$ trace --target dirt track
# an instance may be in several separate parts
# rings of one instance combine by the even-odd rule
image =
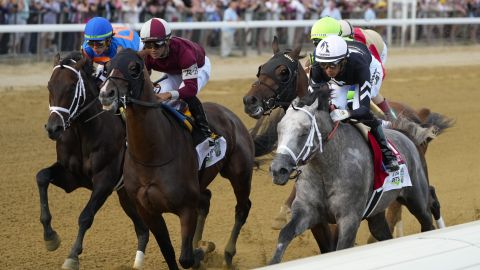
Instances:
[[[0,269],[59,269],[65,259],[76,236],[78,216],[90,193],[86,190],[78,190],[70,195],[53,186],[49,189],[50,203],[53,219],[52,223],[64,242],[57,251],[49,252],[44,248],[42,227],[39,221],[39,205],[38,194],[34,177],[38,170],[51,164],[55,158],[54,143],[47,138],[43,126],[48,116],[48,94],[46,89],[35,85],[45,85],[51,71],[50,63],[16,67],[0,66],[2,77],[0,86],[0,141],[1,198],[0,203]],[[455,127],[438,137],[431,145],[427,154],[431,183],[436,186],[446,224],[453,225],[480,219],[480,201],[478,197],[480,189],[478,159],[480,135],[480,125],[476,119],[480,114],[479,50],[478,46],[443,49],[391,50],[388,75],[381,92],[390,99],[404,102],[415,108],[426,107],[457,120]],[[267,171],[256,171],[254,175],[251,198],[253,205],[247,222],[239,238],[234,264],[239,269],[247,269],[265,265],[272,255],[279,232],[270,230],[271,220],[290,191],[291,185],[280,187],[273,185]],[[84,252],[80,257],[82,269],[130,269],[135,254],[136,242],[132,225],[119,206],[117,196],[113,195],[99,212],[92,227],[85,237]],[[219,59],[212,58],[214,68],[212,77],[216,78],[201,93],[201,100],[222,103],[238,114],[249,128],[255,123],[243,113],[242,99],[255,75],[258,65],[268,59],[266,55],[262,57]],[[223,248],[233,223],[234,196],[227,181],[219,177],[212,184],[212,207],[203,238],[216,242],[217,250],[207,258],[206,266],[210,269],[219,269],[222,265]],[[290,260],[317,254],[317,248],[310,233],[306,233],[293,241],[284,258]],[[165,269],[166,265],[152,236],[146,254],[145,269]],[[167,214],[167,221],[178,256],[179,241],[178,218]],[[404,213],[406,235],[419,232],[419,226],[408,213]],[[357,239],[358,244],[365,244],[367,235],[364,223]],[[14,88],[26,91],[8,91]],[[28,76],[20,77],[19,72]]]

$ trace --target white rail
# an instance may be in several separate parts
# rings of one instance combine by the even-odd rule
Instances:
[[[480,221],[473,222],[424,233],[417,234],[387,241],[367,245],[330,253],[292,261],[262,268],[264,270],[294,270],[326,269],[330,270],[349,269],[363,270],[370,269],[436,269],[449,270],[472,269],[480,269]]]

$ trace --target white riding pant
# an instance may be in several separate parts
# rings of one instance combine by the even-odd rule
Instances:
[[[353,109],[357,109],[360,105],[359,88],[359,84],[353,85],[345,85],[341,86],[332,80],[328,83],[333,90],[331,103],[335,105],[338,109],[347,109],[347,97],[348,91],[356,91],[353,99]],[[372,61],[370,65],[370,72],[371,76],[370,80],[371,86],[371,98],[375,97],[379,94],[380,90],[383,80],[383,71],[381,63],[376,59],[372,56]]]
[[[176,91],[184,86],[183,80],[182,78],[182,74],[167,74],[167,78],[159,83],[161,88],[160,93],[165,92],[172,91]],[[209,80],[211,72],[211,64],[209,58],[205,55],[205,62],[202,67],[198,69],[198,78],[197,76],[198,89],[196,94],[198,94],[202,88],[206,85]]]

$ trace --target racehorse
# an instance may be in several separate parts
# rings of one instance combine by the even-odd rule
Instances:
[[[287,50],[280,51],[277,38],[275,37],[272,43],[272,47],[274,56],[265,63],[259,67],[257,75],[258,80],[252,84],[251,89],[243,98],[245,112],[250,116],[259,120],[252,131],[256,151],[255,155],[260,156],[268,153],[272,151],[277,141],[277,124],[283,116],[283,113],[277,109],[279,107],[285,110],[296,96],[303,97],[309,93],[308,87],[309,83],[307,75],[299,60],[303,57],[300,56],[301,47],[297,47],[292,51]],[[423,109],[418,112],[407,106],[401,103],[390,101],[390,104],[396,112],[419,124],[423,127],[430,127],[435,126],[437,136],[453,125],[453,121],[439,114],[430,112],[428,109]],[[391,229],[401,220],[401,209],[398,204],[394,203],[388,212],[388,219]],[[424,167],[428,178],[428,173],[426,161],[424,155],[431,139],[427,139],[427,141],[418,146]],[[286,212],[283,207],[278,217],[283,222],[274,226],[278,228],[286,222]],[[442,223],[438,205],[436,209],[432,209],[436,221],[439,220],[439,227]],[[292,202],[295,196],[295,189],[293,189],[286,203],[288,206]],[[437,201],[435,191],[431,186],[432,201]]]
[[[377,205],[369,215],[365,214],[365,208],[374,191],[374,175],[373,154],[361,133],[352,125],[344,123],[334,123],[329,116],[330,97],[331,91],[326,83],[319,87],[314,87],[314,92],[294,101],[278,125],[278,142],[277,153],[270,167],[274,184],[283,185],[289,180],[291,173],[296,171],[296,196],[292,205],[292,219],[280,232],[275,253],[270,263],[279,263],[290,241],[306,230],[317,227],[327,227],[329,223],[336,223],[338,240],[335,250],[345,249],[353,246],[360,223],[363,218],[367,219],[371,233],[378,241],[393,238],[385,218],[385,210],[392,201],[397,200],[407,207],[420,223],[422,232],[434,229],[431,212],[429,186],[416,145],[422,143],[428,137],[433,136],[432,128],[427,129],[416,126],[403,129],[410,138],[403,133],[392,129],[385,129],[386,137],[393,143],[405,162],[412,185],[405,188],[386,190],[381,194]],[[413,125],[412,121],[404,120]]]
[[[120,117],[110,114],[101,114],[102,108],[97,98],[98,92],[92,73],[93,66],[90,60],[83,58],[81,52],[73,52],[62,60],[58,54],[54,60],[54,68],[48,84],[49,94],[50,114],[45,128],[50,139],[56,141],[57,161],[52,165],[39,171],[36,176],[40,197],[40,219],[44,229],[44,240],[49,251],[56,250],[60,244],[60,238],[51,225],[51,217],[48,201],[48,189],[50,182],[69,193],[80,187],[92,190],[91,195],[78,220],[79,227],[77,237],[69,255],[61,268],[68,269],[79,269],[79,256],[83,250],[83,241],[86,231],[91,227],[96,213],[115,189],[118,194],[120,203],[125,212],[133,221],[138,240],[137,255],[135,261],[134,268],[142,268],[145,249],[149,238],[148,229],[137,213],[134,205],[127,195],[125,189],[117,186],[120,182],[122,174],[125,149],[125,128]]]
[[[181,253],[179,261],[183,268],[187,268],[197,264],[202,257],[202,252],[196,249],[194,256],[192,246],[201,238],[205,220],[209,210],[211,192],[206,188],[218,173],[230,180],[237,200],[235,211],[235,223],[224,253],[227,266],[232,266],[232,259],[236,252],[236,242],[241,228],[247,219],[251,205],[250,196],[252,172],[254,163],[254,153],[253,142],[248,131],[238,117],[225,107],[212,103],[205,103],[204,108],[208,117],[210,126],[215,133],[224,137],[227,142],[227,150],[224,158],[216,164],[198,171],[197,157],[191,133],[176,121],[156,100],[153,90],[153,85],[145,68],[143,58],[131,50],[123,50],[116,55],[108,69],[108,77],[100,92],[100,100],[106,110],[116,111],[122,101],[119,97],[126,97],[126,119],[128,148],[124,167],[125,187],[130,195],[135,201],[141,215],[155,236],[169,267],[173,269],[177,268],[174,253],[162,213],[169,212],[178,215],[181,223],[182,243]],[[197,226],[197,207],[199,214]]]

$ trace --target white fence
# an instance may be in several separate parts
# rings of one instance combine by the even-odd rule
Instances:
[[[387,241],[376,243],[335,252],[292,261],[262,268],[264,270],[301,270],[320,269],[337,270],[354,269],[358,270],[375,269],[420,269],[424,270],[431,269],[453,270],[468,269],[480,269],[480,221],[473,222],[424,233],[417,234]]]
[[[251,21],[229,22],[178,22],[170,24],[172,29],[183,30],[210,29],[219,29],[228,27],[244,29],[253,28],[276,28],[283,27],[287,28],[298,27],[305,27],[309,28],[314,24],[315,20],[286,20],[282,21]],[[390,29],[387,33],[387,40],[391,41],[391,27],[395,26],[404,29],[408,27],[413,27],[423,25],[476,25],[480,24],[480,18],[411,18],[407,19],[379,19],[370,21],[360,20],[348,20],[355,26],[386,26]],[[0,25],[0,33],[39,32],[83,32],[84,28],[84,24],[66,24],[62,25],[56,24],[44,24],[36,25],[31,24],[27,25]],[[132,25],[126,25],[135,30],[140,30],[142,23]],[[405,40],[406,31],[402,31],[402,40]],[[415,43],[415,37],[412,35],[411,43]]]

